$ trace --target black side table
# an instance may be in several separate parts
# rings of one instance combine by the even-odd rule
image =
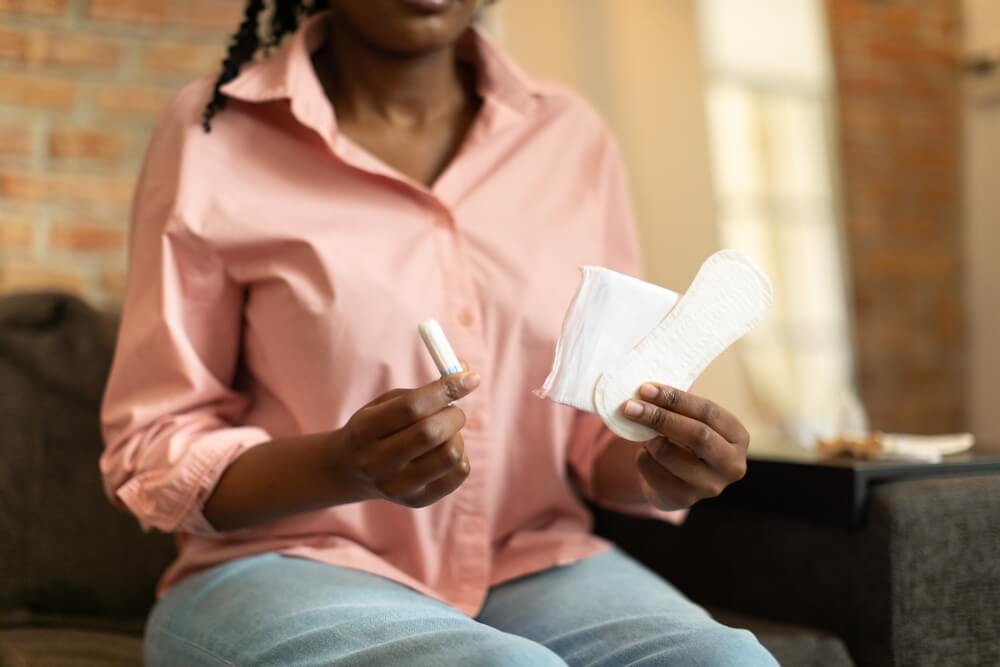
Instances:
[[[714,503],[777,514],[787,517],[854,528],[863,520],[869,494],[874,485],[893,481],[963,475],[974,475],[1000,472],[1000,447],[977,444],[971,451],[945,458],[939,463],[888,461],[861,461],[848,458],[825,458],[804,450],[783,452],[751,452],[746,477],[729,487]]]

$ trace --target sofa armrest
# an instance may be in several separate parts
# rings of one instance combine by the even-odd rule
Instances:
[[[854,528],[812,522],[735,507],[719,499],[696,505],[685,524],[679,527],[597,511],[597,530],[658,572],[697,602],[784,622],[824,629],[845,639],[858,665],[1000,664],[1000,653],[995,630],[1000,624],[1000,478],[998,474],[889,482],[872,489],[866,520]]]
[[[896,664],[915,665],[1000,665],[1000,475],[986,475],[917,480],[878,486],[873,493],[865,535],[870,553],[877,558],[889,578],[879,595],[888,598],[892,655]]]

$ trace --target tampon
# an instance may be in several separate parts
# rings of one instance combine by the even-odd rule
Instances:
[[[420,335],[442,377],[462,372],[464,369],[453,349],[449,343],[439,323],[432,318],[419,323],[418,330]]]

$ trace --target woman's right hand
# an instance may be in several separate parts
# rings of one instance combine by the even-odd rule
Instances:
[[[432,504],[458,488],[469,475],[470,467],[460,432],[465,423],[465,413],[452,403],[473,391],[479,384],[479,374],[463,371],[415,389],[395,389],[380,396],[357,411],[345,426],[331,434],[336,466],[345,466],[358,485],[361,495],[369,499],[384,499],[409,507],[422,507]]]

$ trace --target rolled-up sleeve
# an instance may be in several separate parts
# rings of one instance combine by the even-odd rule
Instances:
[[[161,118],[149,147],[133,205],[129,242],[129,269],[116,352],[100,411],[105,447],[100,463],[106,492],[113,503],[131,510],[145,529],[213,535],[215,531],[202,514],[202,506],[228,465],[248,448],[271,439],[264,429],[242,425],[250,399],[231,387],[240,352],[243,290],[227,276],[223,262],[189,227],[191,211],[198,211],[195,192],[184,164],[197,123],[182,95]]]
[[[595,167],[596,178],[595,185],[597,203],[602,207],[605,226],[604,246],[605,250],[604,266],[618,272],[637,277],[641,277],[641,262],[638,236],[628,188],[625,167],[618,148],[611,134],[606,131]],[[624,505],[611,502],[595,493],[593,481],[596,463],[606,448],[620,442],[597,415],[580,412],[576,417],[569,452],[569,462],[582,495],[604,507],[631,515],[662,519],[674,523],[681,523],[686,516],[686,510],[672,511],[659,510],[650,505]]]

